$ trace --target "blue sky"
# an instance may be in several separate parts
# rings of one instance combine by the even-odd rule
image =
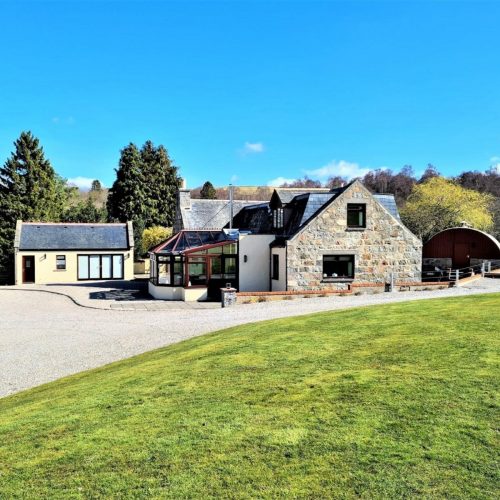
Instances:
[[[409,163],[420,173],[430,161],[446,176],[468,169],[484,170],[500,161],[500,2],[460,1],[324,1],[126,2],[122,1],[10,2],[0,0],[0,47],[1,65],[0,92],[0,162],[8,157],[21,130],[30,130],[39,137],[55,169],[66,178],[100,179],[107,187],[113,182],[120,149],[130,142],[140,145],[148,139],[165,145],[191,188],[211,179],[214,184],[265,185],[279,178],[291,179],[307,175],[325,180],[331,174],[355,176],[373,168],[387,167],[397,170]]]

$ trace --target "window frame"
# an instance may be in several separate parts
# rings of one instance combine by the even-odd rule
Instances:
[[[351,282],[355,279],[356,271],[356,254],[349,254],[324,254],[322,257],[322,282]],[[352,265],[352,271],[351,275],[347,274],[348,275],[332,276],[331,274],[329,277],[325,271],[325,257],[333,259],[329,262],[335,262],[336,259],[338,263],[339,262],[347,262]],[[342,261],[340,259],[344,258],[344,260],[347,256],[350,259]]]
[[[277,208],[273,209],[273,228],[276,229],[283,229],[284,225],[284,209],[282,208]]]
[[[67,268],[67,263],[66,256],[65,254],[63,255],[56,255],[56,270],[61,271],[65,271]],[[62,260],[64,262],[61,264],[58,262]]]
[[[77,281],[81,281],[124,280],[125,255],[122,253],[110,253],[102,254],[88,253],[83,254],[77,254]],[[111,256],[111,278],[102,278],[102,256]],[[90,277],[90,263],[91,257],[99,257],[99,278],[94,278]],[[80,257],[87,257],[87,278],[80,278]],[[116,256],[121,257],[121,266],[120,273],[121,277],[114,277],[115,271],[115,260],[116,259],[112,258]]]
[[[272,279],[275,280],[279,280],[279,254],[272,254],[273,259],[272,260]]]
[[[366,229],[367,225],[367,215],[366,217],[367,208],[366,203],[348,203],[346,208],[347,216],[346,220],[347,222],[347,229],[360,230]],[[362,224],[351,224],[349,220],[350,213],[354,213],[359,214],[361,211],[362,217]]]
[[[153,257],[151,261],[154,271],[150,273],[150,281],[153,285],[158,286],[193,288],[208,288],[210,280],[232,280],[236,282],[239,278],[239,250],[237,241],[224,241],[224,242],[196,247],[178,254],[152,254]],[[197,276],[205,276],[197,281],[193,284],[195,280],[191,280],[190,269],[190,264],[204,264],[205,273]],[[170,283],[160,283],[159,265],[167,263],[169,267],[169,271]],[[214,273],[217,277],[213,278],[212,271],[216,260],[220,262],[219,272]],[[178,270],[174,270],[177,266]]]

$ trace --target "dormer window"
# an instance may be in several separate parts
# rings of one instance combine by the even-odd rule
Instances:
[[[273,225],[274,229],[279,229],[283,228],[284,223],[283,218],[283,208],[278,208],[273,210]]]
[[[366,204],[347,204],[347,228],[360,229],[366,228]]]

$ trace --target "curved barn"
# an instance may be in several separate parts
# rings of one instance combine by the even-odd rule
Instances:
[[[484,261],[500,259],[500,242],[491,235],[482,231],[475,229],[463,227],[445,229],[433,236],[428,242],[423,245],[423,260],[424,264],[438,264],[443,267],[447,267],[457,269],[477,265]]]

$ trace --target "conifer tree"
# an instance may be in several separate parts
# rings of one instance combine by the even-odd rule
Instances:
[[[59,221],[63,212],[68,196],[68,192],[63,179],[56,174],[49,161],[45,157],[43,149],[39,144],[39,140],[30,131],[21,133],[19,138],[14,142],[15,150],[0,169],[0,266],[7,267],[12,270],[13,245],[15,230],[16,220],[20,219],[26,221]]]
[[[144,198],[140,152],[135,144],[131,143],[121,151],[118,169],[115,169],[117,177],[110,190],[108,195],[107,204],[108,218],[112,221],[118,221],[122,222],[131,221],[136,221],[143,218],[143,204]]]
[[[203,185],[200,192],[200,197],[203,199],[215,199],[217,198],[217,194],[216,190],[213,185],[210,181],[206,181]]]
[[[151,141],[147,141],[141,149],[143,191],[145,195],[144,200],[144,212],[143,219],[145,224],[145,228],[158,225],[167,227],[172,225],[175,215],[175,209],[176,195],[180,184],[180,180],[177,167],[173,164],[165,147],[162,145],[155,147]]]

